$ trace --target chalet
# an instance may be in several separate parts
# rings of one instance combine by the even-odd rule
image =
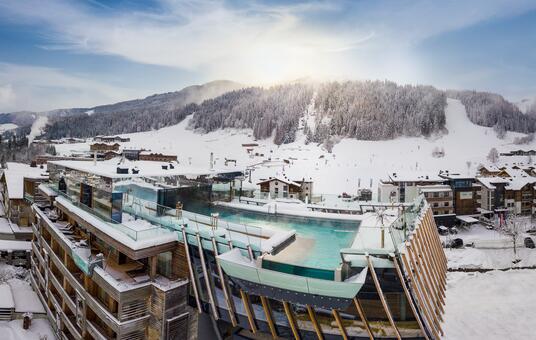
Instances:
[[[381,180],[378,189],[378,200],[381,202],[399,202],[401,203],[413,201],[419,194],[418,186],[445,184],[445,179],[433,174],[410,174],[390,173],[387,180]]]
[[[476,182],[481,188],[480,193],[481,191],[480,205],[481,209],[489,211],[494,211],[505,207],[505,203],[504,199],[505,195],[505,188],[509,183],[509,179],[498,176],[494,176],[492,177],[477,177]]]
[[[30,167],[29,165],[20,163],[7,163],[7,167],[2,173],[0,177],[0,189],[3,193],[2,199],[6,217],[10,219],[13,223],[21,227],[27,227],[31,224],[30,217],[30,206],[35,202],[39,201],[39,196],[37,193],[37,188],[40,183],[49,179],[45,169],[40,167]]]
[[[102,143],[94,143],[90,145],[90,151],[93,152],[101,152],[114,151],[118,151],[120,145],[117,143],[112,144]]]
[[[453,192],[452,188],[448,185],[443,185],[431,185],[419,186],[418,189],[419,193],[424,195],[425,198],[430,205],[432,209],[433,215],[452,215],[454,212],[453,196]]]
[[[478,213],[480,206],[481,195],[480,190],[481,186],[475,183],[475,177],[462,175],[458,173],[455,173],[447,171],[440,171],[439,176],[445,179],[447,184],[452,188],[453,194],[454,211],[456,215],[469,215]]]
[[[502,171],[504,174],[504,170],[495,165],[481,165],[477,168],[477,172],[478,176],[488,177],[491,176],[498,176]]]
[[[502,156],[535,156],[536,154],[536,150],[528,149],[530,150],[524,150],[521,149],[517,150],[513,150],[509,152],[499,154]]]
[[[157,153],[148,151],[141,151],[139,154],[139,160],[142,161],[147,161],[168,162],[176,162],[177,160],[177,156],[175,155],[166,155],[161,153]]]
[[[126,159],[131,160],[139,160],[139,156],[142,151],[145,151],[142,149],[123,149],[122,152],[122,154]]]
[[[299,199],[301,196],[302,188],[301,184],[281,177],[275,177],[259,182],[261,193],[270,198],[290,198]]]
[[[120,136],[97,136],[93,138],[94,142],[109,143],[113,143],[130,142],[130,138],[126,137],[127,138],[124,138]]]

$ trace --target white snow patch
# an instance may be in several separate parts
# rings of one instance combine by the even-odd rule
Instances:
[[[494,271],[483,273],[474,273],[452,272],[447,274],[446,302],[443,328],[445,333],[444,339],[454,339],[458,340],[471,339],[534,339],[534,331],[531,326],[535,320],[534,306],[536,305],[536,296],[533,292],[536,279],[536,270],[511,270],[509,271]]]

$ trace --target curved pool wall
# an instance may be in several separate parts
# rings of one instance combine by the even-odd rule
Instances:
[[[287,252],[296,252],[295,257],[290,254],[285,254],[285,263],[289,263],[304,267],[314,268],[332,271],[339,266],[341,262],[340,249],[351,247],[359,226],[359,222],[354,221],[326,220],[311,219],[300,217],[293,217],[273,215],[233,209],[209,204],[202,202],[188,202],[187,210],[205,215],[218,212],[221,220],[276,230],[295,230],[298,237],[294,244],[290,246]],[[277,262],[277,257],[269,259],[270,262]]]

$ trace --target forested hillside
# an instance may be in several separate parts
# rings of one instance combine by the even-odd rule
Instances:
[[[499,136],[508,131],[531,133],[536,130],[536,115],[522,113],[517,106],[505,100],[502,96],[491,93],[471,91],[442,91],[430,86],[399,85],[389,81],[358,81],[284,84],[267,88],[256,87],[240,88],[237,83],[218,81],[199,86],[188,87],[180,91],[152,96],[142,99],[95,107],[91,109],[71,109],[68,114],[54,115],[45,129],[44,138],[54,139],[68,136],[75,137],[89,137],[101,134],[120,134],[152,130],[176,124],[191,115],[190,127],[202,133],[227,128],[252,129],[255,139],[272,138],[277,145],[294,142],[298,128],[303,127],[308,142],[323,143],[334,138],[354,138],[362,140],[385,140],[405,136],[415,137],[426,136],[445,131],[445,109],[447,97],[459,99],[466,108],[469,119],[475,124],[495,128]]]
[[[188,114],[192,112],[188,105],[194,103],[199,103],[209,98],[215,97],[234,89],[242,87],[242,85],[229,81],[214,81],[203,85],[189,86],[179,91],[153,95],[145,98],[127,101],[109,105],[105,105],[82,109],[68,109],[63,111],[76,110],[67,116],[52,118],[45,129],[44,138],[55,139],[63,137],[90,137],[101,134],[115,134],[144,131],[160,128],[178,123]]]
[[[517,106],[505,100],[502,96],[493,93],[472,91],[455,91],[451,90],[446,92],[448,96],[455,99],[459,99],[466,108],[467,114],[470,120],[475,124],[488,127],[494,127],[498,134],[502,135],[507,131],[512,131],[526,133],[532,133],[536,131],[536,117],[531,114],[523,114]]]

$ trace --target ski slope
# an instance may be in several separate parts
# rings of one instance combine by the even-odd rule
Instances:
[[[375,194],[378,181],[393,172],[410,174],[423,173],[436,173],[441,169],[447,169],[461,173],[473,174],[480,163],[487,163],[487,156],[491,148],[496,147],[501,153],[515,149],[536,148],[535,141],[530,145],[513,145],[513,139],[523,134],[509,132],[504,139],[498,139],[492,128],[478,126],[470,122],[463,106],[458,100],[449,99],[446,111],[446,133],[428,138],[401,138],[385,141],[363,141],[345,138],[335,145],[331,154],[317,144],[305,144],[305,137],[300,129],[295,142],[279,146],[273,144],[270,139],[255,141],[250,130],[220,130],[205,134],[197,133],[188,129],[189,117],[179,124],[153,131],[123,135],[131,138],[131,142],[121,144],[125,148],[144,148],[163,153],[176,154],[181,164],[203,167],[208,167],[211,152],[213,152],[217,168],[234,168],[234,164],[225,167],[225,158],[237,160],[237,169],[257,164],[252,174],[253,185],[260,179],[282,174],[293,180],[305,178],[314,180],[314,194],[339,194],[343,192],[355,194],[358,188],[372,188]],[[57,151],[62,154],[89,150],[89,143],[57,145]],[[441,158],[433,158],[432,153],[435,147],[444,149],[445,156]],[[526,161],[526,157],[501,157],[501,161]],[[242,144],[258,143],[249,154]],[[315,113],[308,112],[304,119],[311,120],[310,115]]]

